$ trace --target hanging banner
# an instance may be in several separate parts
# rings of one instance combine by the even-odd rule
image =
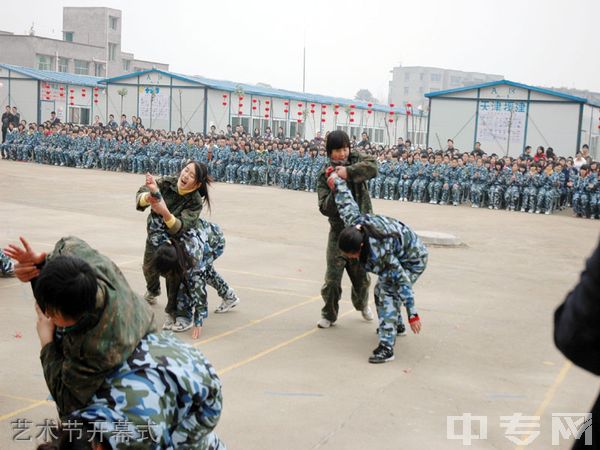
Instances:
[[[477,140],[482,143],[494,143],[501,146],[505,145],[510,141],[511,144],[521,144],[523,141],[526,116],[526,102],[520,101],[482,100],[479,103],[478,119]]]
[[[170,90],[154,86],[140,87],[139,102],[139,116],[143,119],[153,119],[168,120],[169,116],[170,98],[169,91]]]

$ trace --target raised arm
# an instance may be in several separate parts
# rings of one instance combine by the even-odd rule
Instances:
[[[339,214],[345,225],[346,226],[351,226],[356,224],[359,220],[361,216],[360,210],[345,180],[335,175],[332,176],[335,187],[335,200]]]

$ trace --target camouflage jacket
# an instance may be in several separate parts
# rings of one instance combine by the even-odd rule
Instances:
[[[71,418],[81,421],[86,421],[94,426],[93,433],[99,435],[115,449],[141,450],[180,449],[225,450],[225,446],[213,431],[219,420],[222,409],[221,383],[214,369],[201,352],[182,342],[171,333],[163,332],[156,334],[150,334],[142,339],[129,358],[108,376],[87,406],[75,412]]]
[[[168,231],[171,235],[175,235],[180,231],[186,231],[195,226],[203,206],[203,201],[201,195],[197,190],[185,195],[179,195],[177,184],[178,178],[169,176],[157,179],[157,185],[164,200],[169,210],[179,221]],[[143,212],[148,206],[140,206],[139,202],[139,198],[142,193],[150,192],[144,184],[138,191],[136,195],[136,209]],[[153,218],[163,219],[152,210],[147,220],[147,225],[149,233]]]
[[[366,181],[377,176],[377,164],[375,160],[372,156],[366,156],[351,150],[348,160],[347,170],[348,174],[348,186],[362,213],[372,213],[372,206]],[[344,227],[344,223],[339,215],[335,199],[335,193],[331,191],[327,184],[327,178],[325,174],[326,169],[332,161],[328,160],[328,162],[321,170],[318,176],[317,186],[318,202],[319,209],[322,214],[328,217],[331,229],[335,231],[340,232]]]
[[[83,316],[74,327],[58,330],[55,340],[42,348],[40,356],[47,385],[61,416],[85,405],[100,386],[108,374],[129,357],[140,341],[145,335],[156,330],[153,323],[154,315],[151,309],[131,288],[119,268],[109,259],[90,247],[87,243],[77,237],[65,237],[58,241],[52,253],[47,258],[47,262],[58,256],[75,256],[87,262],[95,271],[99,287],[97,295],[96,310]]]
[[[366,224],[372,226],[382,233],[394,235],[381,239],[377,239],[373,237],[369,237],[370,252],[366,260],[361,262],[367,272],[376,274],[381,282],[392,284],[396,286],[405,285],[410,287],[416,279],[413,274],[411,268],[425,265],[428,254],[427,249],[415,232],[405,224],[396,219],[380,215],[368,214],[361,214],[357,204],[353,198],[346,182],[339,178],[335,179],[335,200],[345,225],[352,226]],[[405,298],[407,310],[412,314],[416,313],[411,289],[409,295]]]

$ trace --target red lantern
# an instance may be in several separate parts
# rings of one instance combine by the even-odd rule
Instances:
[[[395,105],[394,103],[390,103],[389,106],[393,108]]]
[[[297,119],[297,122],[300,123],[302,122],[302,119]]]
[[[70,99],[74,99],[74,96],[70,96]]]
[[[60,97],[64,97],[64,93],[60,93],[60,95],[59,93]]]
[[[45,87],[47,89],[51,88],[50,87],[50,85],[46,84]]]
[[[242,115],[244,113],[242,111],[238,111],[238,115]]]
[[[94,91],[98,91],[99,89],[100,88],[96,87],[95,86]],[[62,88],[61,87],[61,89],[62,89]]]
[[[321,119],[321,122],[324,122],[322,123],[326,122],[326,119],[322,118],[324,119]]]
[[[314,114],[316,112],[314,111],[316,110],[312,109],[309,111]]]
[[[351,117],[349,121],[351,122],[354,122],[354,119],[352,118]]]
[[[407,103],[406,106],[407,108],[411,108],[412,106],[412,104],[411,103]]]
[[[367,113],[370,114],[372,113],[372,110],[368,110]]]
[[[368,106],[369,108],[373,106],[372,103],[368,103]]]
[[[70,89],[70,93],[74,93],[74,90],[72,89]]]
[[[269,118],[269,114],[265,114],[265,118]]]
[[[599,130],[600,129],[600,125],[598,125]]]
[[[81,94],[83,98],[84,97],[87,95],[84,93]]]
[[[84,88],[82,88],[82,92],[86,92],[86,89]]]
[[[352,104],[351,103],[350,108],[355,108],[355,106],[356,105]]]
[[[255,99],[253,99],[252,102],[255,103],[258,101]]]
[[[74,104],[74,102],[70,102],[70,105],[73,106]]]
[[[316,104],[312,103],[309,105],[313,108],[316,106],[314,105]]]
[[[389,119],[389,122],[392,123],[394,122],[394,119]]]
[[[328,108],[327,107],[327,105],[323,104],[322,107],[324,109]]]
[[[244,97],[243,96],[239,96],[239,99],[240,101],[243,100]]]
[[[243,107],[243,103],[239,103],[239,105],[238,105],[240,108]]]
[[[253,106],[252,109],[255,110],[258,108],[255,106]]]
[[[60,86],[62,87],[59,87],[59,90],[62,91],[64,90],[64,87]],[[96,91],[98,88],[95,88]]]
[[[226,94],[224,94],[221,96],[225,99],[229,96]]]
[[[351,111],[350,114],[350,115],[354,115],[355,113],[355,111]]]
[[[227,102],[223,102],[222,104],[223,106],[227,106]]]
[[[288,100],[287,102],[286,100],[284,103],[285,106],[288,106],[289,104]]]
[[[299,111],[298,110],[297,115],[301,116],[303,114],[301,113],[303,112]]]
[[[265,104],[269,105],[271,103],[269,102],[271,101],[267,100],[266,99]]]
[[[395,114],[394,111],[390,111],[389,113],[390,115],[394,115]]]
[[[48,96],[47,95],[46,100],[50,100],[50,97]]]
[[[265,107],[265,111],[269,111],[271,109],[269,107]]]
[[[339,115],[339,111],[335,111],[334,113],[335,115]]]
[[[288,113],[290,111],[288,109],[284,109],[284,113]]]
[[[94,100],[94,103],[97,104],[98,102],[98,100]]]
[[[412,114],[411,113],[410,111],[406,111],[406,115],[408,116]]]
[[[322,111],[321,115],[322,114],[324,117],[326,115],[326,111]]]
[[[299,103],[296,105],[300,108],[304,105],[301,103]]]
[[[336,109],[339,108],[339,104],[335,104],[334,106]]]
[[[94,93],[94,97],[98,97],[99,95],[100,94]]]

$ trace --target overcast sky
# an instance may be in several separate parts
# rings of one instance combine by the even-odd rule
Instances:
[[[380,100],[386,101],[391,69],[399,64],[429,66],[500,74],[513,81],[549,87],[571,87],[600,91],[600,34],[594,33],[600,20],[600,0],[432,0],[396,1],[308,0],[301,1],[269,0],[170,1],[140,0],[117,1],[109,0],[36,1],[22,0],[4,6],[0,12],[0,29],[17,33],[25,33],[33,23],[37,35],[62,38],[62,6],[106,6],[123,10],[122,50],[134,53],[136,58],[168,63],[174,72],[249,83],[264,82],[275,87],[296,90],[302,90],[302,48],[306,41],[307,92],[352,97],[361,88],[367,88]]]

